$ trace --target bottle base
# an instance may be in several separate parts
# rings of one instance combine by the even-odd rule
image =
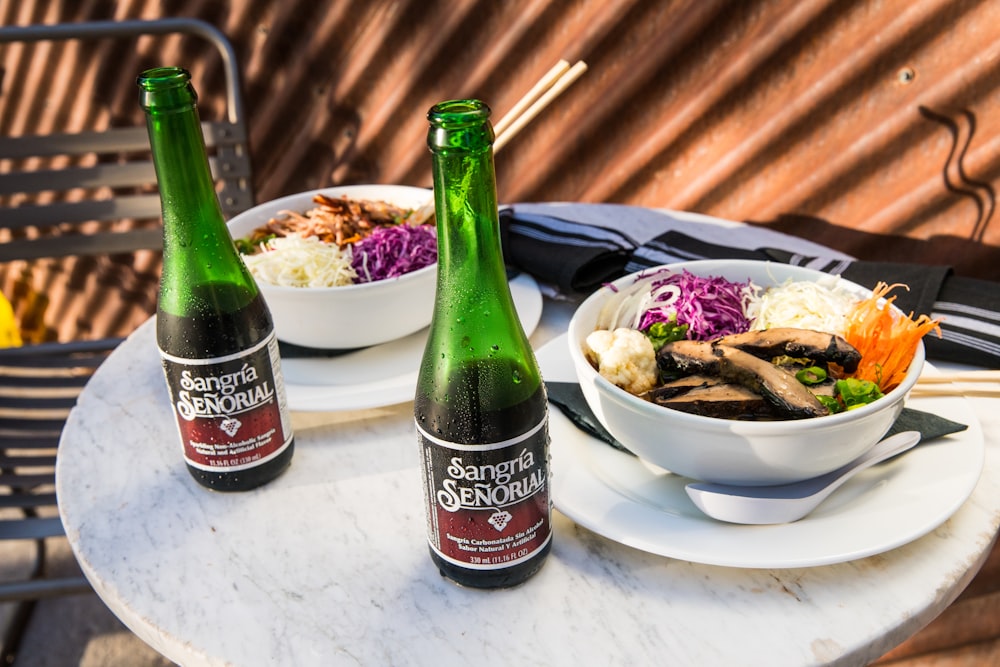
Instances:
[[[234,492],[247,491],[264,485],[272,481],[285,472],[290,465],[295,445],[294,439],[281,454],[261,466],[241,471],[210,472],[187,465],[188,470],[192,477],[201,485],[211,490],[223,492]]]
[[[523,563],[512,567],[499,570],[475,570],[458,566],[444,560],[429,547],[431,558],[442,577],[462,587],[485,589],[501,589],[515,587],[525,582],[539,571],[546,561],[551,549],[551,539],[538,553],[529,560]]]

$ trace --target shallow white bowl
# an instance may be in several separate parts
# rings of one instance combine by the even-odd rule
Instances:
[[[400,277],[355,285],[326,288],[305,288],[278,286],[258,280],[258,285],[271,311],[278,340],[302,346],[329,349],[356,348],[380,344],[409,335],[429,325],[432,314],[436,283],[436,263]],[[420,207],[433,197],[432,191],[423,188],[392,185],[360,185],[323,188],[287,196],[261,204],[233,217],[227,224],[233,239],[247,237],[250,232],[286,210],[304,212],[315,206],[313,198],[318,192],[330,196],[384,201],[407,209]]]
[[[598,374],[584,356],[584,340],[594,329],[606,300],[656,269],[626,276],[589,296],[574,313],[569,326],[569,350],[583,394],[599,422],[624,445],[643,460],[680,475],[711,482],[748,485],[770,485],[802,480],[832,471],[867,451],[887,432],[903,408],[904,399],[919,377],[924,361],[924,349],[921,343],[902,384],[874,403],[846,412],[811,419],[759,422],[722,419],[691,414],[657,405],[625,392]],[[826,275],[809,269],[775,263],[744,260],[704,260],[661,266],[679,272],[685,269],[700,277],[721,276],[733,281],[751,280],[763,287],[780,284],[789,278],[810,281]],[[843,281],[863,296],[872,294],[868,289]]]

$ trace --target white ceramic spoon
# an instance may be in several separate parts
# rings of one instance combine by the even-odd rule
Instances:
[[[835,490],[857,473],[873,465],[913,447],[921,439],[918,431],[906,431],[882,440],[866,453],[842,467],[829,473],[796,483],[770,486],[741,486],[702,482],[696,482],[686,485],[685,490],[696,506],[710,517],[726,522],[744,524],[773,524],[794,522],[809,514]]]

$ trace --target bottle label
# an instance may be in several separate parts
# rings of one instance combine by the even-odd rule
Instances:
[[[420,446],[430,547],[443,559],[458,566],[479,570],[496,570],[514,566],[528,560],[551,540],[548,474],[548,442],[547,417],[523,435],[499,443],[470,445],[446,442],[417,427],[418,441]]]
[[[290,445],[293,436],[280,366],[277,340],[273,334],[252,348],[227,356],[204,359],[190,359],[173,356],[160,350],[161,359],[186,461],[193,467],[210,472],[236,471],[256,467],[276,457]]]

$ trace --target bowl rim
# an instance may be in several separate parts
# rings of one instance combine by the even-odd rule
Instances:
[[[234,239],[233,227],[241,225],[246,218],[261,214],[266,210],[274,208],[275,212],[266,215],[272,216],[288,207],[290,202],[305,199],[309,201],[317,194],[329,194],[333,196],[350,195],[351,191],[366,190],[388,190],[405,191],[416,195],[419,191],[433,198],[433,190],[417,186],[390,184],[355,184],[323,187],[290,194],[258,204],[235,215],[226,222],[227,228]],[[262,280],[256,280],[259,289],[279,294],[283,293],[296,294],[324,294],[334,290],[339,293],[370,291],[396,284],[422,278],[428,273],[435,273],[437,265],[437,261],[419,269],[400,275],[369,282],[331,287],[298,287],[272,284]]]
[[[597,387],[611,399],[652,418],[668,414],[683,424],[728,426],[733,430],[760,435],[776,429],[788,430],[790,424],[797,424],[801,430],[811,426],[825,428],[856,421],[902,402],[919,377],[925,358],[924,342],[920,341],[903,380],[879,400],[851,410],[812,418],[759,421],[749,420],[736,420],[689,413],[660,406],[628,392],[602,376],[587,360],[574,335],[582,325],[578,315],[586,305],[592,306],[606,297],[610,289],[648,277],[655,272],[666,270],[678,271],[693,267],[697,268],[712,264],[790,267],[796,272],[808,272],[818,277],[835,275],[804,267],[763,260],[734,259],[730,260],[694,260],[660,265],[628,274],[603,286],[589,296],[574,311],[568,329],[568,342],[575,367],[585,369],[589,377],[593,377]],[[871,294],[872,290],[839,276],[840,280],[865,293]],[[896,310],[902,313],[894,304]]]

